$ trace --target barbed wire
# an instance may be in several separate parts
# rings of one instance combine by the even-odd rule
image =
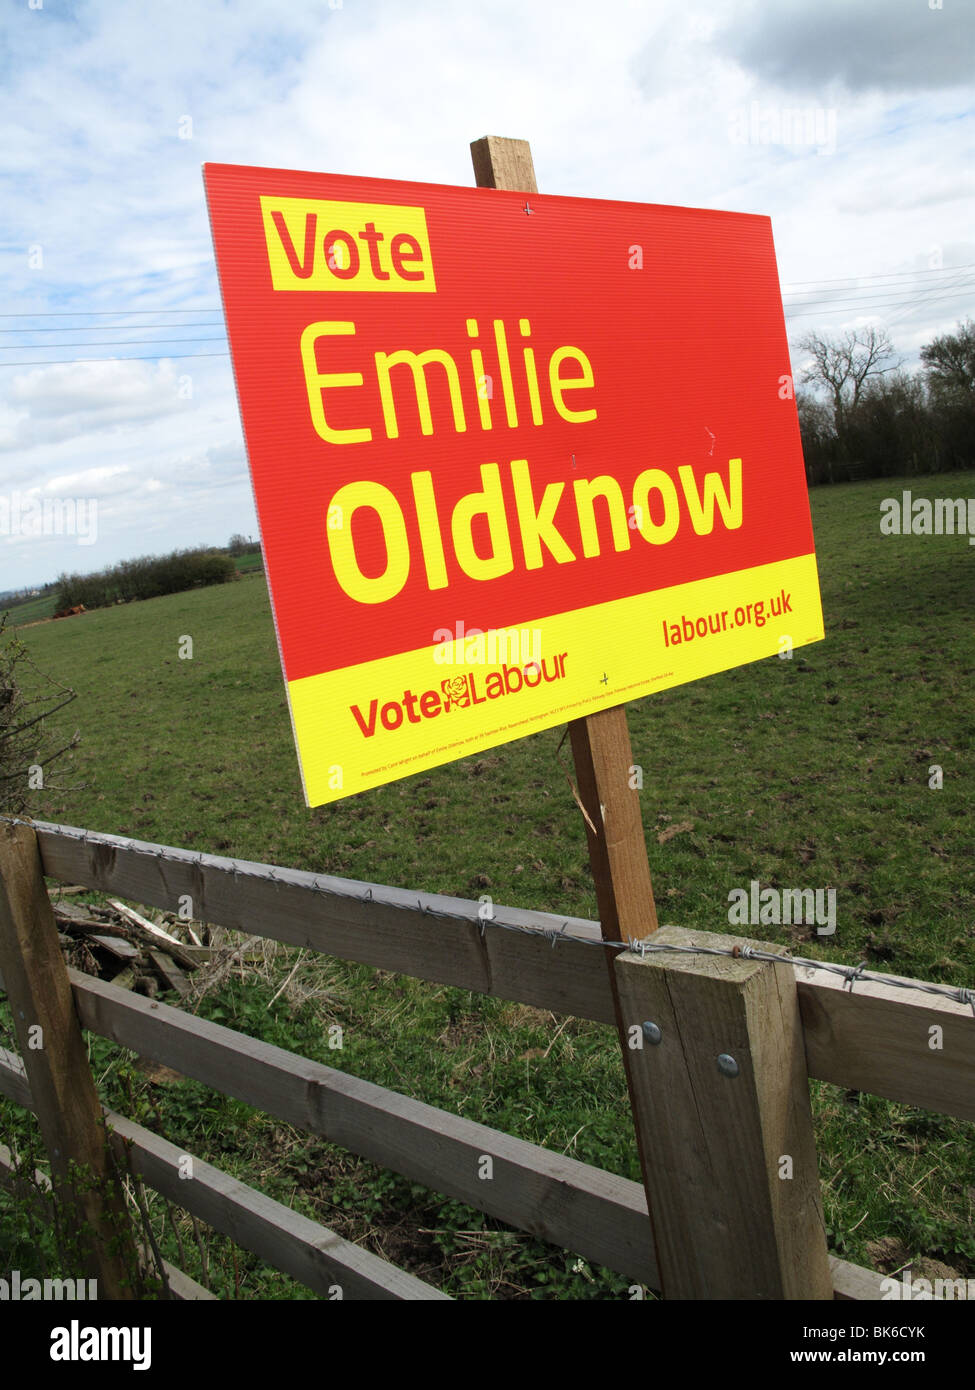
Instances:
[[[79,840],[86,846],[102,845],[107,849],[127,848],[162,862],[179,863],[202,870],[207,860],[215,867],[228,863],[235,880],[239,875],[301,888],[311,888],[323,896],[348,900],[361,905],[372,904],[478,927],[482,940],[488,926],[550,941],[552,948],[566,941],[607,950],[630,951],[643,957],[664,953],[719,956],[784,964],[828,972],[841,977],[851,992],[858,981],[942,997],[970,1007],[975,1018],[975,989],[907,980],[866,970],[866,960],[852,966],[760,949],[749,945],[728,947],[658,943],[646,938],[617,941],[603,937],[577,935],[570,930],[572,919],[566,917],[559,928],[536,927],[503,921],[494,915],[494,901],[477,905],[490,908],[486,915],[462,913],[432,906],[417,895],[415,908],[410,901],[375,897],[372,886],[364,894],[344,891],[333,881],[322,885],[321,876],[305,870],[284,870],[288,877],[279,878],[273,865],[254,865],[251,861],[227,860],[201,852],[182,851],[178,859],[166,855],[164,846],[148,846],[125,837],[90,835],[90,831],[25,821],[36,829],[57,832],[61,837]],[[291,875],[308,876],[312,883],[303,883]]]
[[[911,981],[867,971],[865,960],[854,967],[755,948],[749,945],[729,947],[656,943],[646,938],[617,941],[611,939],[580,936],[568,933],[568,919],[558,929],[534,928],[519,924],[502,922],[492,917],[473,922],[470,917],[426,907],[418,899],[417,908],[425,915],[448,918],[478,926],[483,940],[485,927],[490,926],[548,940],[553,948],[566,939],[578,944],[631,952],[644,957],[654,954],[667,953],[720,956],[786,964],[830,972],[843,977],[852,992],[854,983],[861,981],[941,996],[970,1006],[975,1017],[975,989]],[[329,889],[329,895],[356,898],[358,895],[346,894]],[[394,906],[414,910],[409,904],[384,903],[383,906]],[[374,900],[368,898],[359,898],[362,902]]]
[[[561,927],[530,927],[523,923],[503,922],[494,916],[494,903],[479,903],[491,909],[490,915],[476,916],[433,907],[417,894],[416,904],[375,897],[371,888],[362,894],[345,891],[333,884],[321,885],[319,874],[312,873],[313,889],[330,898],[344,898],[351,902],[371,903],[408,912],[420,911],[423,915],[476,926],[483,940],[486,927],[496,927],[503,931],[514,931],[550,942],[553,950],[563,940],[614,951],[632,951],[641,956],[657,955],[667,951],[685,955],[707,955],[787,963],[842,976],[850,992],[859,981],[940,996],[968,1006],[975,1017],[975,990],[916,980],[901,980],[894,976],[870,972],[864,959],[856,966],[849,966],[750,947],[706,947],[702,945],[670,945],[648,940],[613,941],[606,937],[586,937],[570,933],[570,919],[563,920]],[[263,866],[267,873],[248,873],[248,860],[231,859],[232,872],[280,883],[288,883],[275,875],[273,865]],[[196,862],[202,870],[204,859],[214,858],[199,850]],[[166,858],[161,846],[157,860]],[[184,862],[193,863],[192,852]],[[88,832],[82,838],[88,845]],[[292,870],[293,874],[308,870]]]

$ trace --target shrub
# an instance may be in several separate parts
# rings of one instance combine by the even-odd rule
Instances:
[[[0,813],[21,815],[28,811],[32,792],[44,788],[48,767],[79,742],[78,734],[59,747],[60,740],[49,733],[45,721],[54,713],[76,699],[75,692],[43,676],[33,667],[24,644],[18,637],[6,631],[7,613],[0,616]],[[41,683],[53,688],[28,698],[22,691],[18,677],[18,668],[25,664],[31,666]]]
[[[214,549],[201,548],[177,551],[158,557],[142,557],[125,561],[103,571],[86,575],[61,575],[58,582],[59,591],[58,606],[61,610],[83,604],[88,609],[110,605],[120,601],[140,600],[237,579],[236,565],[230,555]]]

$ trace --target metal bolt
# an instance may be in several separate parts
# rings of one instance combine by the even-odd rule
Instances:
[[[718,1056],[717,1061],[718,1070],[724,1075],[731,1078],[736,1077],[739,1073],[739,1066],[735,1059],[729,1054],[723,1053]]]
[[[659,1045],[662,1040],[662,1034],[660,1028],[653,1021],[645,1021],[642,1026],[643,1035],[647,1042],[653,1045]]]

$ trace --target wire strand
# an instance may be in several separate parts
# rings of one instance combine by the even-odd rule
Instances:
[[[869,983],[941,997],[970,1007],[975,1018],[975,989],[908,980],[865,970],[865,962],[852,966],[764,950],[749,945],[728,947],[658,943],[649,938],[621,941],[573,934],[569,929],[569,919],[564,919],[559,927],[541,928],[499,921],[493,904],[472,903],[471,914],[453,912],[424,904],[421,896],[413,903],[375,899],[372,886],[363,894],[344,891],[333,884],[319,885],[318,876],[310,875],[312,882],[293,885],[305,891],[366,905],[375,905],[444,920],[456,921],[478,930],[483,940],[487,927],[510,931],[549,942],[553,948],[564,943],[591,946],[602,950],[631,951],[641,956],[668,953],[748,959],[812,969],[842,976],[851,989],[858,983]],[[83,843],[89,850],[100,843],[110,847],[124,847],[147,855],[151,851],[126,837],[92,838],[93,832],[40,824],[11,816],[7,822],[27,824],[40,833],[57,831],[62,837]],[[274,867],[235,859],[215,862],[213,867],[232,867],[233,877],[256,878],[287,888],[289,880],[277,878]],[[151,858],[166,860],[165,847],[153,846]],[[199,852],[195,861],[202,870],[205,856]],[[170,857],[169,862],[186,864],[188,860]]]

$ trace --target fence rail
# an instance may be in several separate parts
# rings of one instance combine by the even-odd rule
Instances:
[[[593,968],[593,943],[600,941],[599,923],[492,904],[493,920],[484,920],[482,903],[207,855],[65,827],[35,823],[45,875],[175,911],[182,897],[191,898],[194,917],[219,925],[430,981],[603,1023],[616,1021],[608,972]],[[971,1007],[956,1000],[860,980],[852,990],[830,971],[795,965],[809,1076],[966,1120],[975,1120],[975,1021]],[[502,928],[508,927],[559,934],[557,947],[547,939]],[[931,1049],[931,1027],[942,1028],[942,1048]]]
[[[81,1026],[540,1238],[572,1251],[653,1289],[661,1287],[654,1234],[642,1186],[72,970],[66,973]],[[600,963],[598,923],[497,906],[486,921],[480,903],[227,859],[66,827],[33,823],[38,866],[47,876],[176,912],[189,899],[193,918],[366,964],[603,1023],[615,1022],[610,974]],[[852,992],[836,974],[780,960],[774,968],[794,971],[801,1020],[800,1083],[808,1075],[966,1118],[975,1118],[975,1020],[970,1007],[951,999],[859,980]],[[447,1296],[195,1158],[191,1184],[178,1176],[185,1153],[128,1120],[105,1111],[114,1134],[112,1144],[147,1184],[326,1297],[337,1283],[348,1298],[443,1299]],[[879,1298],[881,1276],[830,1256],[828,1266],[834,1298]],[[739,985],[724,968],[690,986],[693,997],[735,1000],[765,966],[724,961],[738,970]],[[734,1123],[744,1123],[750,1142],[763,1124],[748,1108],[782,1105],[783,1070],[776,1099],[766,1084],[778,1063],[758,1058],[753,1095]],[[0,1093],[28,1108],[36,1109],[23,1060],[0,1049]],[[624,953],[615,965],[630,975],[629,993],[636,999],[643,988]],[[709,933],[681,933],[680,942],[705,946],[717,939]],[[791,1230],[789,1213],[773,1211],[768,1220],[783,1233]],[[477,1177],[484,1156],[494,1163],[491,1183]],[[934,1024],[944,1030],[941,1050],[929,1046]],[[685,1101],[668,1097],[680,1121]],[[678,939],[677,929],[664,929],[662,943]],[[764,1202],[763,1178],[754,1190]]]
[[[5,1145],[0,1145],[0,1185],[24,1202],[36,1205],[39,1197],[50,1197],[52,1182],[46,1173],[38,1169],[34,1171],[32,1180],[24,1177],[15,1155]],[[216,1296],[172,1264],[162,1260],[162,1275],[171,1298],[181,1301],[216,1301]],[[71,1285],[74,1296],[78,1298],[77,1279],[59,1279],[53,1281],[58,1287],[58,1296],[67,1297],[66,1283]],[[10,1079],[4,1074],[5,1061],[0,1048],[0,1094],[6,1094],[5,1082]],[[34,1109],[28,1086],[26,1087],[27,1100],[21,1102],[27,1109]],[[38,1212],[42,1219],[48,1216],[48,1212]],[[11,1090],[20,1089],[12,1085]],[[15,1056],[8,1053],[7,1058]]]
[[[330,1297],[338,1286],[348,1298],[452,1301],[438,1290],[244,1184],[139,1125],[106,1109],[115,1155],[151,1188],[323,1296]],[[35,1109],[22,1062],[15,1054],[0,1049],[0,1092],[31,1111]],[[11,1155],[0,1152],[0,1168],[12,1172]],[[167,1265],[167,1282],[173,1287],[177,1272]],[[191,1165],[192,1181],[186,1179],[188,1161]]]
[[[447,1296],[346,1241],[319,1224],[296,1213],[124,1117],[105,1109],[117,1155],[149,1186],[314,1291],[330,1297],[337,1281],[346,1296],[363,1299],[436,1299],[450,1301]],[[612,1249],[630,1248],[617,1271],[654,1289],[656,1279],[645,1193],[641,1185],[594,1168],[587,1171],[595,1178],[604,1180],[612,1192],[603,1209],[603,1224],[610,1228]],[[835,1298],[850,1301],[880,1298],[881,1275],[834,1257],[829,1257]],[[28,1110],[35,1109],[22,1060],[15,1054],[0,1048],[0,1093]],[[166,1267],[174,1295],[185,1300],[214,1297],[179,1271]],[[581,1246],[570,1245],[575,1253],[586,1253],[582,1245],[599,1248],[584,1229]],[[194,1181],[189,1185],[181,1175],[188,1157],[192,1159]],[[0,1152],[0,1169],[12,1170],[10,1156]],[[590,1255],[593,1260],[618,1267],[607,1258]],[[570,1160],[561,1160],[579,1168],[587,1167]],[[547,1158],[553,1157],[547,1150],[538,1151]]]

